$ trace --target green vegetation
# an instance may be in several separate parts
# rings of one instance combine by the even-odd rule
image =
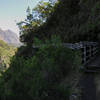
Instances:
[[[25,20],[26,21],[22,21],[18,23],[17,23],[20,29],[20,38],[21,42],[25,42],[24,43],[29,45],[31,42],[28,38],[28,35],[30,35],[30,37],[32,32],[34,36],[32,37],[35,37],[37,35],[39,36],[39,34],[37,34],[36,35],[34,31],[39,28],[39,27],[44,25],[44,24],[50,16],[51,16],[55,9],[58,3],[59,2],[52,2],[52,0],[51,0],[47,2],[43,2],[45,1],[41,0],[41,2],[39,2],[39,4],[34,8],[33,8],[32,12],[31,10],[28,6],[26,13],[27,11],[27,16]],[[33,41],[32,38],[31,40]],[[27,36],[27,40],[26,38]]]
[[[34,55],[29,59],[21,57],[14,57],[12,60],[12,62],[9,69],[4,74],[0,81],[0,92],[2,100],[7,100],[12,99],[16,100],[21,99],[28,100],[56,100],[54,99],[61,100],[69,100],[69,96],[70,96],[72,92],[71,90],[73,86],[71,86],[70,82],[64,82],[65,79],[69,80],[70,73],[74,72],[75,73],[79,73],[80,59],[79,53],[67,48],[61,46],[61,39],[60,41],[59,37],[54,37],[50,40],[46,40],[44,45],[36,39],[34,40],[37,40],[33,43],[39,44],[37,43],[41,44],[40,48],[36,51]],[[56,44],[54,45],[51,44]]]
[[[33,25],[29,22],[28,24],[24,24],[25,28],[22,28],[21,30],[21,34],[20,38],[22,42],[30,44],[32,44],[34,40],[33,41],[33,37],[36,37],[40,39],[45,40],[46,38],[50,38],[53,34],[58,35],[62,38],[63,42],[71,42],[88,41],[98,41],[98,37],[100,33],[100,27],[99,29],[100,24],[99,19],[100,19],[99,14],[99,7],[100,1],[88,0],[61,0],[63,1],[59,0],[58,1],[53,7],[52,6],[53,12],[50,7],[51,12],[48,16],[48,18],[46,15],[46,21],[44,22],[42,15],[47,14],[47,13],[41,11],[44,10],[45,6],[43,4],[44,8],[39,8],[39,11],[41,12],[38,12],[38,9],[34,9],[39,13],[36,15],[40,14],[42,16],[38,18],[38,22],[40,20],[42,20],[42,24],[38,24],[37,27],[31,26]],[[31,21],[34,22],[34,20]],[[22,24],[21,26],[23,26]]]
[[[9,66],[11,57],[14,56],[16,49],[12,47],[7,45],[6,43],[1,40],[0,41],[0,74],[6,70]]]
[[[20,39],[24,44],[24,46],[21,46],[16,54],[12,59],[10,65],[10,67],[6,70],[5,74],[4,72],[0,78],[0,99],[3,100],[16,100],[20,99],[27,100],[56,100],[54,99],[61,100],[69,100],[70,97],[73,93],[78,95],[80,94],[80,90],[79,90],[77,85],[80,77],[80,65],[81,60],[80,53],[79,51],[75,51],[64,47],[60,44],[69,42],[90,41],[99,41],[100,35],[100,28],[99,16],[97,15],[99,7],[99,1],[97,0],[97,2],[93,0],[80,0],[59,0],[55,3],[50,2],[43,2],[43,1],[38,4],[36,8],[35,7],[31,13],[31,11],[29,7],[28,6],[27,13],[27,18],[23,21],[19,23],[18,23],[20,30]],[[7,59],[4,59],[4,63],[9,63],[8,59],[11,54],[8,54],[8,50],[13,50],[3,44],[4,48],[0,49],[1,57]],[[33,46],[39,46],[39,48],[33,48]],[[79,100],[79,98],[76,99]]]

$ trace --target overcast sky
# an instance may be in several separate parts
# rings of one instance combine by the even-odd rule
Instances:
[[[42,1],[40,0],[0,0],[0,29],[1,27],[4,31],[5,30],[9,29],[17,33],[18,35],[19,31],[17,25],[16,27],[16,22],[18,22],[25,19],[26,15],[26,10],[29,5],[31,8],[34,8],[39,1]]]

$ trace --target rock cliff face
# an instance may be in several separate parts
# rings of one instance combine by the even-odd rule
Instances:
[[[20,44],[19,39],[16,33],[15,33],[10,30],[5,30],[5,31],[1,29],[0,30],[0,40],[2,40],[7,43],[10,44],[11,44],[15,45]]]

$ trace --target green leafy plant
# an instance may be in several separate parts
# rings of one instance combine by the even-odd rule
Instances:
[[[68,100],[70,93],[69,88],[63,89],[65,87],[61,87],[60,84],[65,77],[68,77],[69,73],[71,73],[72,69],[74,71],[77,69],[79,65],[77,64],[76,63],[76,55],[77,53],[70,49],[66,48],[61,45],[61,40],[59,37],[55,36],[53,36],[52,39],[48,40],[45,41],[45,45],[44,46],[42,41],[40,48],[39,47],[37,51],[36,52],[31,58],[17,57],[13,57],[12,60],[10,67],[4,74],[2,77],[0,82],[1,86],[0,93],[1,98],[5,98],[4,97],[7,99],[1,99],[4,100],[14,99],[15,100],[20,99],[29,100],[27,99],[34,100],[55,100],[55,99],[59,100],[63,99],[64,100]],[[36,44],[38,40],[39,39],[36,39]],[[41,43],[39,42],[38,42],[39,44]],[[67,93],[66,95],[64,94]],[[78,58],[78,55],[77,56]],[[68,83],[67,84],[68,86]]]

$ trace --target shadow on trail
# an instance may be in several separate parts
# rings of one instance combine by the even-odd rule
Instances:
[[[92,73],[85,73],[81,76],[80,83],[82,90],[82,100],[96,100],[96,87],[94,79],[94,74]]]

